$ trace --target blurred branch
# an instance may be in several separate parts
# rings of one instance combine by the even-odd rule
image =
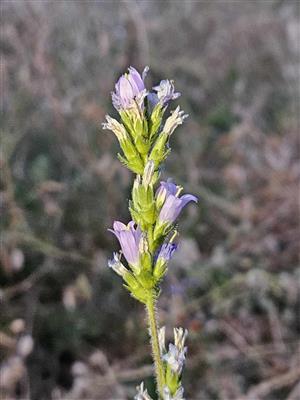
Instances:
[[[209,206],[214,206],[224,212],[231,217],[239,218],[241,217],[240,213],[237,208],[233,205],[233,203],[220,196],[215,195],[215,194],[206,188],[202,186],[201,185],[198,189],[197,193],[199,197],[205,200]]]
[[[13,338],[5,333],[1,331],[0,332],[0,344],[1,346],[9,349],[13,349],[16,345],[17,340]]]
[[[122,382],[134,381],[138,380],[142,380],[147,377],[153,376],[153,368],[151,365],[147,365],[139,368],[128,370],[117,372],[116,375],[117,379]]]
[[[49,257],[61,260],[68,260],[73,262],[77,262],[91,267],[93,266],[93,262],[89,259],[73,251],[71,252],[62,250],[51,244],[47,242],[25,233],[14,232],[6,235],[6,240],[12,240],[19,244],[26,246],[33,250],[41,253]],[[9,301],[8,300],[16,295],[26,291],[33,287],[36,282],[49,271],[49,266],[38,268],[31,274],[22,281],[18,283],[13,286],[2,289],[1,294],[2,301],[3,300]]]
[[[190,313],[191,312],[198,310],[200,306],[204,305],[206,302],[221,303],[225,297],[228,301],[228,298],[237,298],[244,293],[239,293],[245,290],[246,283],[246,279],[245,275],[241,274],[236,275],[219,286],[214,287],[206,293],[200,297],[188,303],[187,307]]]
[[[286,400],[298,400],[300,397],[300,381],[299,384],[298,382],[294,388],[293,388],[288,397]]]
[[[292,385],[300,379],[300,367],[293,368],[284,374],[278,375],[268,380],[264,381],[258,385],[249,390],[245,396],[241,397],[236,400],[260,400],[261,398],[266,396],[272,392],[288,386]]]
[[[78,262],[92,266],[92,261],[85,257],[79,254],[74,251],[65,251],[46,241],[39,239],[34,236],[27,233],[19,232],[8,233],[10,234],[6,235],[7,240],[14,240],[18,243],[22,245],[27,246],[36,251],[48,256],[53,257],[57,259],[66,259],[71,261]]]

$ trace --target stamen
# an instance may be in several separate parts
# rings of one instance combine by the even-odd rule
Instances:
[[[182,192],[183,188],[182,186],[177,186],[177,190],[175,196],[178,197],[181,192]]]

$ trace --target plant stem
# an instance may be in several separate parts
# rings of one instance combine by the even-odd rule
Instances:
[[[154,362],[156,379],[157,383],[157,391],[160,397],[162,395],[164,383],[164,369],[161,357],[158,335],[158,326],[156,316],[156,296],[153,289],[149,291],[148,300],[146,304],[146,308],[148,317],[148,321],[150,330],[151,343]]]

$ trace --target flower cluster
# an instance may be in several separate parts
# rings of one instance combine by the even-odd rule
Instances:
[[[164,384],[162,395],[162,400],[184,400],[184,390],[181,384],[181,376],[185,361],[187,349],[185,342],[188,332],[182,328],[174,328],[174,344],[170,343],[169,344],[168,352],[166,349],[165,342],[165,327],[162,327],[158,333],[160,351],[164,365]],[[143,383],[137,388],[138,392],[134,400],[151,400],[147,390],[144,390]]]
[[[170,343],[169,346],[168,351],[166,351],[165,346],[165,340],[164,336],[165,329],[161,327],[160,341],[160,345],[162,357],[165,363],[165,379],[166,385],[164,391],[165,396],[164,400],[170,400],[174,399],[179,400],[183,399],[183,388],[181,385],[181,377],[186,355],[187,349],[185,346],[185,342],[188,332],[182,328],[174,328],[174,344]]]
[[[159,331],[157,327],[154,304],[159,292],[159,285],[167,270],[168,263],[178,246],[174,241],[177,235],[176,222],[183,208],[190,202],[197,202],[197,198],[190,194],[181,195],[183,188],[170,180],[161,181],[157,189],[156,184],[160,176],[162,164],[170,151],[169,140],[175,129],[188,117],[179,107],[172,111],[169,117],[164,118],[168,105],[181,95],[175,90],[173,81],[163,80],[149,91],[145,85],[145,78],[149,68],[145,68],[142,76],[134,67],[129,67],[128,72],[121,76],[115,86],[115,90],[112,94],[112,101],[121,118],[120,122],[107,115],[103,128],[110,130],[116,135],[123,153],[118,155],[119,160],[130,170],[136,174],[129,203],[129,209],[132,219],[127,225],[116,220],[110,230],[118,239],[121,249],[120,253],[114,253],[108,264],[124,281],[124,285],[133,297],[146,305],[151,333],[159,396],[165,400],[179,400],[183,398],[183,389],[181,385],[181,374],[186,351],[184,344],[186,333],[181,328],[174,331],[176,344],[170,344],[168,353],[162,345],[163,330]],[[151,399],[142,384],[138,389],[136,400],[146,400]],[[121,262],[123,255],[126,265]]]

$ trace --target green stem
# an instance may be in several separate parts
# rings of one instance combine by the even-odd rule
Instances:
[[[156,379],[157,383],[157,389],[159,396],[163,396],[162,395],[164,384],[164,369],[161,357],[158,335],[158,326],[156,318],[156,296],[153,289],[149,293],[148,300],[146,306],[150,331],[151,343],[154,362]]]

